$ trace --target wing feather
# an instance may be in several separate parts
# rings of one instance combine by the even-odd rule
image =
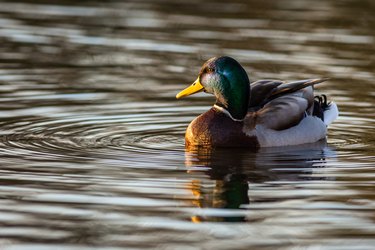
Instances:
[[[273,100],[269,102],[262,108],[256,112],[256,123],[264,126],[270,129],[281,130],[289,128],[296,125],[303,119],[305,111],[308,107],[308,102],[305,98],[295,95],[286,95]]]
[[[327,80],[329,79],[327,78],[322,78],[320,79],[313,79],[301,80],[283,84],[278,86],[272,93],[269,99],[274,99],[284,95],[292,93],[310,86],[315,86],[313,85],[318,84]],[[270,100],[266,100],[264,101],[268,101]]]
[[[255,109],[260,107],[260,105],[265,101],[263,100],[268,100],[269,98],[279,85],[283,84],[283,82],[278,80],[260,80],[255,82],[251,83],[250,88],[251,86],[250,96],[249,109]]]
[[[328,79],[308,79],[287,83],[276,80],[263,80],[257,81],[251,84],[251,90],[249,108],[249,112],[245,122],[248,126],[262,125],[270,129],[279,130],[283,130],[295,126],[303,119],[306,114],[308,115],[312,114],[314,100],[313,85],[326,81]]]

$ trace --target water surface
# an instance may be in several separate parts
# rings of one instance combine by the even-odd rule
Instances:
[[[375,244],[374,148],[375,134],[374,100],[375,6],[372,1],[243,1],[150,1],[18,1],[1,1],[0,10],[0,224],[0,245],[2,249],[248,249],[371,249]],[[246,150],[202,150],[190,152],[184,150],[184,133],[189,122],[212,105],[212,97],[202,94],[176,101],[174,95],[195,79],[201,65],[207,58],[228,54],[242,63],[253,81],[262,78],[290,80],[328,76],[332,79],[316,88],[318,93],[325,93],[339,105],[340,117],[330,128],[327,141],[295,147],[263,149],[256,153]]]

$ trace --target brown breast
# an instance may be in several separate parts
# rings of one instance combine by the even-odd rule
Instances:
[[[237,122],[233,120],[225,114],[212,108],[210,110],[199,116],[191,122],[186,131],[185,139],[186,143],[186,147],[197,146],[224,147],[247,147],[258,148],[259,144],[255,136],[247,136],[243,131],[243,122]]]

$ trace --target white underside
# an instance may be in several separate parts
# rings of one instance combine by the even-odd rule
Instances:
[[[270,147],[285,146],[303,144],[316,142],[326,137],[327,126],[335,120],[338,116],[338,109],[335,103],[331,103],[330,107],[324,112],[324,123],[320,118],[313,116],[307,116],[297,125],[288,129],[278,131],[271,129],[265,127],[261,125],[257,125],[254,130],[245,133],[250,136],[256,136],[258,140],[261,147]]]
[[[333,102],[331,102],[328,109],[324,111],[324,123],[328,126],[330,124],[338,117],[339,113],[337,105]]]
[[[322,120],[317,117],[307,116],[297,125],[288,129],[278,131],[271,129],[269,129],[261,125],[257,125],[254,130],[247,134],[249,135],[256,136],[261,147],[269,147],[282,146],[295,145],[307,143],[312,143],[318,141],[326,137],[326,126]]]

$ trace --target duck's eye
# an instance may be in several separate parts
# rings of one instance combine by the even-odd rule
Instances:
[[[215,71],[215,69],[213,68],[206,67],[205,70],[204,74],[205,73],[210,73]]]

